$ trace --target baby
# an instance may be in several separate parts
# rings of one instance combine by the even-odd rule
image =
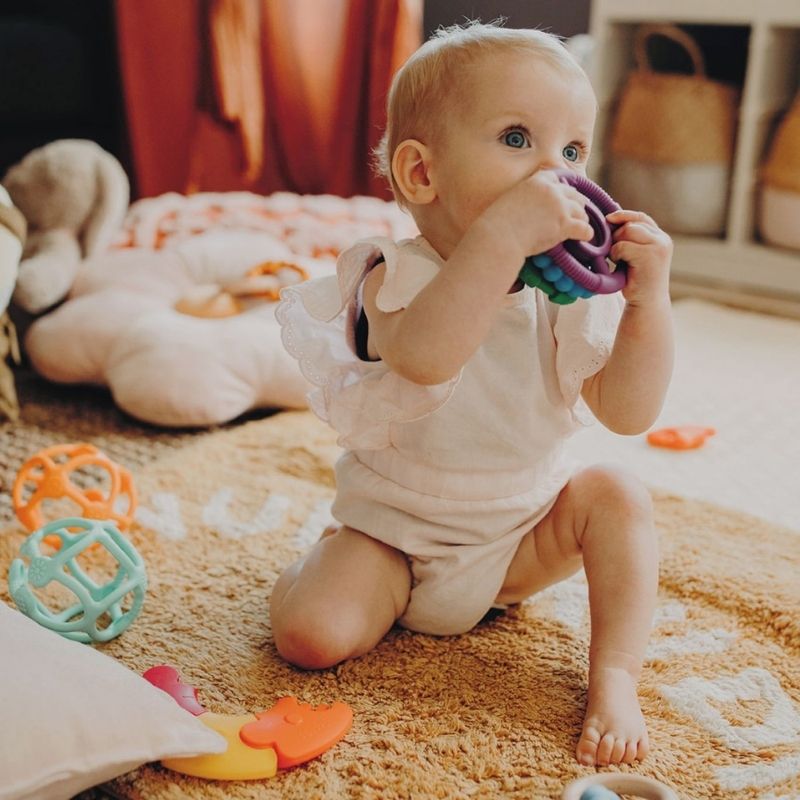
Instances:
[[[286,346],[313,384],[312,409],[338,431],[345,452],[336,465],[337,492],[332,514],[341,525],[280,576],[271,597],[271,617],[276,647],[283,657],[302,668],[323,668],[369,652],[395,623],[429,635],[466,633],[494,606],[513,604],[585,568],[591,611],[588,700],[576,754],[581,765],[619,764],[644,758],[650,746],[636,691],[657,591],[658,560],[649,495],[636,478],[610,465],[581,468],[565,457],[565,440],[592,416],[617,434],[641,434],[656,420],[671,376],[673,345],[668,283],[672,243],[647,214],[624,209],[608,216],[617,227],[611,256],[629,263],[625,291],[559,306],[517,279],[523,260],[568,239],[589,240],[593,235],[580,193],[555,179],[554,167],[585,173],[597,105],[588,79],[557,38],[542,32],[473,24],[439,31],[397,73],[389,96],[387,129],[380,155],[398,202],[410,211],[422,236],[397,243],[381,238],[362,240],[340,256],[336,275],[284,290],[278,312]]]

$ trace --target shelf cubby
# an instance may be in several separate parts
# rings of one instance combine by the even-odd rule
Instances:
[[[650,23],[672,23],[684,28],[694,37],[705,54],[707,76],[736,85],[741,92],[725,229],[723,236],[675,236],[673,283],[698,288],[700,294],[719,293],[758,296],[768,306],[770,298],[800,306],[800,251],[772,247],[759,240],[757,227],[760,169],[777,126],[800,89],[800,6],[793,0],[729,0],[725,3],[699,3],[694,0],[651,0],[646,5],[637,0],[593,0],[590,28],[595,44],[591,72],[599,107],[591,176],[602,184],[606,177],[610,161],[607,143],[616,103],[627,76],[635,66],[633,51],[634,36],[639,25]],[[654,68],[667,71],[688,71],[679,62],[680,54],[666,48],[652,49]]]

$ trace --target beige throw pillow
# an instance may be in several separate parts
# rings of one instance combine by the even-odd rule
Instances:
[[[144,763],[164,758],[222,752],[226,746],[225,740],[176,704],[172,698],[120,663],[91,647],[64,639],[0,602],[0,800],[61,800],[131,770]]]

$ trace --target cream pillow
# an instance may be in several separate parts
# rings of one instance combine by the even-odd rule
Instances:
[[[226,746],[225,740],[176,704],[174,700],[120,663],[89,646],[64,639],[0,602],[0,800],[40,799],[59,800],[73,797],[76,793],[127,772],[144,763],[170,757],[222,752]]]

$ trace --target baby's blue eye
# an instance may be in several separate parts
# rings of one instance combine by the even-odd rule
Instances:
[[[578,148],[574,145],[568,145],[562,149],[562,153],[565,159],[572,162],[578,161],[580,156],[580,152]]]
[[[512,130],[504,133],[504,143],[510,147],[520,149],[526,147],[528,144],[526,136],[520,130]]]

